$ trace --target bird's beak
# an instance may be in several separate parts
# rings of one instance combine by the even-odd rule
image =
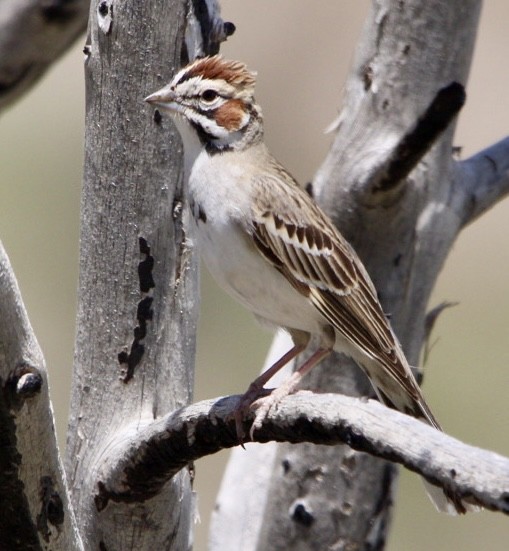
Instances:
[[[172,89],[168,86],[165,87],[146,97],[144,101],[160,109],[172,112],[179,112],[181,109],[180,105],[176,102],[176,95]]]

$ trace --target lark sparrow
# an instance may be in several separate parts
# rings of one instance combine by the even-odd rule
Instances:
[[[369,377],[380,400],[391,407],[421,419],[440,430],[440,426],[427,406],[400,346],[379,303],[374,285],[357,255],[329,219],[269,152],[263,140],[262,113],[254,98],[255,76],[244,64],[214,56],[196,60],[178,72],[169,84],[146,98],[147,102],[173,116],[184,143],[189,200],[200,252],[210,272],[224,289],[250,310],[262,323],[284,328],[292,337],[295,346],[251,385],[242,402],[244,409],[263,393],[263,386],[279,369],[306,349],[312,335],[318,338],[320,346],[294,373],[290,380],[261,401],[252,431],[260,425],[269,408],[283,396],[295,389],[301,378],[333,350],[346,354],[354,359]],[[431,487],[432,498],[440,510],[464,513],[467,507],[456,495]]]

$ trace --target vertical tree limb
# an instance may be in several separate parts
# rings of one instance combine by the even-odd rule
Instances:
[[[73,551],[82,549],[74,516],[71,509],[65,482],[65,477],[57,446],[52,408],[49,400],[48,379],[42,354],[28,319],[14,275],[6,254],[0,241],[0,480],[0,547],[12,551],[38,550],[50,547],[56,551]]]
[[[163,86],[188,58],[214,50],[234,29],[221,21],[216,0],[174,0],[164,3],[105,0],[91,5],[89,31],[85,48],[86,110],[85,164],[81,211],[82,217],[77,331],[67,461],[72,500],[87,549],[170,549],[178,551],[191,548],[194,513],[191,465],[158,491],[120,502],[107,498],[108,472],[115,472],[115,463],[122,461],[133,432],[191,400],[192,394],[198,295],[197,263],[187,229],[187,205],[183,189],[181,140],[172,122],[153,112],[142,100],[148,93]]]
[[[189,402],[192,395],[196,321],[198,300],[196,258],[189,245],[182,214],[186,211],[181,178],[182,148],[177,132],[169,121],[159,119],[142,101],[149,92],[162,86],[181,64],[189,3],[184,0],[165,2],[92,2],[85,63],[87,108],[84,180],[81,209],[82,217],[77,331],[67,461],[71,493],[85,541],[89,549],[189,549],[193,516],[191,473],[186,469],[151,500],[149,506],[114,503],[101,507],[98,469],[118,453],[114,445],[128,426],[142,424]]]

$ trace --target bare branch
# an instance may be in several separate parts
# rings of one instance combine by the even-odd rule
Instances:
[[[460,496],[469,498],[489,509],[509,514],[509,459],[488,451],[467,445],[411,417],[389,409],[376,401],[350,397],[338,394],[317,394],[302,392],[284,399],[276,411],[272,411],[255,437],[257,442],[271,441],[297,443],[308,442],[325,445],[346,444],[353,448],[390,461],[399,463],[420,474],[433,483],[449,489]],[[118,435],[108,446],[109,465],[113,464],[112,457],[117,459],[114,470],[104,470],[95,504],[101,511],[109,501],[134,502],[149,499],[175,474],[191,461],[237,444],[232,413],[238,401],[238,395],[197,403],[174,412],[140,430]],[[245,420],[247,430],[253,417]]]
[[[70,508],[62,467],[58,452],[53,417],[48,392],[47,377],[43,358],[28,319],[11,266],[0,241],[0,425],[1,429],[0,464],[0,539],[2,549],[18,550],[48,548],[65,551],[82,549],[73,514]]]
[[[459,172],[456,178],[456,183],[464,193],[458,196],[463,199],[463,224],[467,225],[480,216],[509,194],[509,136],[503,139],[462,162],[458,163]]]
[[[235,32],[235,26],[232,22],[224,22],[220,15],[220,8],[218,0],[207,0],[197,1],[189,2],[185,41],[188,59],[193,59],[201,56],[219,53],[219,45]]]
[[[86,29],[90,2],[85,0],[58,1],[50,0],[3,0],[0,4],[0,110],[17,99],[37,81],[47,69]]]

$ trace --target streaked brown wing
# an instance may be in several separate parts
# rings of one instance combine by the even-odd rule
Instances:
[[[260,253],[282,273],[296,289],[305,294],[326,320],[340,333],[369,357],[379,361],[409,394],[418,399],[418,392],[398,353],[399,348],[376,296],[376,291],[365,269],[355,253],[324,214],[295,183],[284,178],[285,194],[273,186],[281,186],[282,179],[275,182],[273,176],[257,181],[257,199],[253,214],[253,239]]]

